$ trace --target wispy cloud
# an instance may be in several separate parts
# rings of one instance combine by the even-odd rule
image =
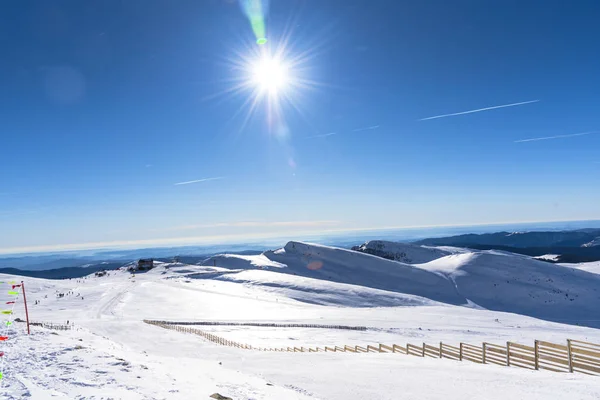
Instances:
[[[520,143],[538,141],[545,140],[549,140],[556,139],[573,137],[582,136],[598,133],[597,131],[592,131],[588,132],[585,132],[572,134],[562,135],[558,135],[546,137],[543,137],[524,139],[514,141],[514,143]]]
[[[175,185],[185,185],[203,182],[218,180],[225,179],[225,177],[209,177],[211,178],[205,178],[196,180],[181,182],[173,184]]]
[[[263,232],[250,232],[195,236],[154,238],[150,239],[128,240],[119,240],[100,242],[72,243],[15,247],[0,247],[0,254],[14,254],[34,252],[53,252],[94,249],[136,248],[143,247],[201,245],[244,243],[258,242],[262,243],[268,239],[278,239],[274,244],[287,241],[314,235],[320,235],[327,232],[339,232],[339,229],[324,229],[319,223],[323,224],[328,221],[292,221],[290,222],[273,222],[274,226],[287,228],[291,230],[271,230]],[[299,224],[309,230],[297,230],[292,224]],[[311,227],[317,229],[312,231]]]
[[[374,125],[372,126],[365,127],[354,129],[353,128],[352,132],[360,132],[365,131],[378,129],[381,125]],[[338,134],[335,132],[329,132],[331,133],[321,134],[306,137],[306,139],[321,138],[336,135]]]
[[[424,118],[423,118],[418,121],[422,121],[435,119],[448,117],[468,114],[497,109],[517,106],[529,104],[538,102],[541,100],[530,100],[532,101],[527,101],[515,103],[494,106],[478,109],[460,112],[440,115]]]
[[[353,130],[353,132],[358,132],[362,131],[378,129],[381,126],[379,125],[374,125],[372,126],[371,126],[363,128],[358,128]]]
[[[319,220],[315,221],[247,221],[229,222],[206,224],[201,224],[187,225],[164,228],[158,228],[153,231],[173,231],[190,230],[203,229],[226,228],[260,228],[283,227],[287,228],[292,227],[296,228],[303,227],[315,227],[330,226],[339,224],[339,221],[331,220]]]
[[[338,134],[335,132],[329,132],[331,133],[321,134],[315,135],[306,137],[306,139],[319,138],[331,136],[336,135]]]

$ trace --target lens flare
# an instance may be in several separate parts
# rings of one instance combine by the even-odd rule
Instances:
[[[322,268],[323,266],[323,262],[319,261],[313,261],[307,265],[307,269],[312,270],[318,270]]]
[[[267,43],[266,35],[266,29],[265,18],[268,13],[269,3],[267,0],[239,0],[240,7],[248,19],[252,29],[256,38],[256,44],[263,45]]]

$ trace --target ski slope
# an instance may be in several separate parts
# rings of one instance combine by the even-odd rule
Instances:
[[[483,398],[490,399],[522,398],[533,399],[563,398],[594,399],[600,398],[600,378],[576,374],[560,374],[390,354],[328,354],[257,353],[215,345],[196,336],[162,329],[143,323],[142,319],[288,322],[369,326],[368,331],[352,331],[274,328],[215,327],[209,329],[227,338],[259,346],[268,344],[304,346],[310,345],[444,342],[503,343],[508,340],[530,345],[536,339],[561,343],[570,338],[600,343],[600,331],[591,327],[557,323],[516,313],[487,310],[464,294],[486,300],[467,283],[484,285],[487,292],[502,269],[518,283],[511,284],[517,294],[529,289],[535,294],[537,283],[526,280],[534,273],[542,275],[547,264],[508,254],[456,252],[422,264],[412,265],[340,249],[292,242],[282,249],[255,256],[222,256],[206,260],[200,265],[164,264],[147,273],[132,275],[123,271],[111,271],[108,276],[57,281],[25,279],[32,320],[60,323],[75,322],[76,330],[53,332],[34,327],[32,336],[19,334],[6,351],[4,398],[169,399],[206,398],[216,392],[234,399],[396,399],[400,398],[447,399]],[[577,290],[586,289],[580,279],[595,275],[556,265],[564,270],[547,270],[550,277]],[[518,269],[509,269],[517,260],[529,272],[517,275]],[[540,300],[527,296],[518,299],[540,305]],[[25,318],[21,307],[15,316]],[[24,325],[15,324],[22,334]],[[409,292],[401,291],[415,283]],[[56,293],[69,293],[60,299]]]

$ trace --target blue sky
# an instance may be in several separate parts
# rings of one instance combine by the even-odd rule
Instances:
[[[325,1],[271,0],[266,19],[269,50],[285,47],[286,59],[299,59],[291,73],[309,84],[279,94],[282,104],[275,120],[268,120],[267,101],[260,101],[246,122],[247,100],[254,98],[251,89],[222,95],[248,74],[237,65],[259,51],[249,21],[236,1],[39,1],[1,2],[0,7],[0,155],[0,250],[5,252],[139,244],[183,244],[354,229],[600,218],[600,139],[599,88],[600,54],[595,50],[600,32],[600,5],[594,1]],[[531,101],[536,102],[432,119],[425,118]]]

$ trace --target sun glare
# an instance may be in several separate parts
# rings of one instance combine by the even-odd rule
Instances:
[[[207,96],[206,100],[224,95],[228,97],[241,97],[243,102],[231,117],[231,121],[243,114],[239,133],[243,130],[252,117],[258,112],[264,116],[270,131],[279,138],[287,136],[279,132],[286,132],[290,130],[286,125],[286,114],[291,111],[296,113],[307,120],[304,108],[307,94],[318,87],[319,83],[309,78],[308,73],[311,61],[315,56],[318,46],[302,52],[293,51],[290,42],[289,33],[278,41],[272,40],[263,45],[248,42],[238,50],[234,50],[234,57],[226,59],[226,65],[236,74],[231,80],[227,81],[227,86],[223,91]]]
[[[264,55],[252,66],[252,81],[260,91],[267,92],[274,95],[283,90],[284,90],[290,81],[289,70],[287,66],[277,58],[271,57]]]

